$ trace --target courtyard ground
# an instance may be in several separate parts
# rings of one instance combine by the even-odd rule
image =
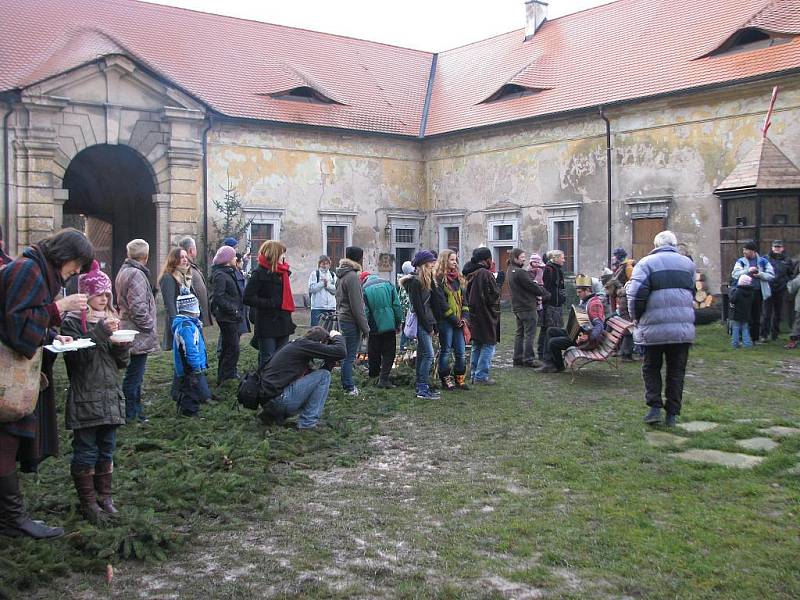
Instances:
[[[68,472],[69,437],[64,433],[61,458],[44,463],[38,482],[27,476],[24,489],[33,513],[65,526],[69,534],[54,542],[0,540],[0,589],[12,598],[723,598],[800,598],[800,415],[800,355],[774,343],[747,350],[731,351],[722,325],[702,326],[690,357],[681,421],[689,427],[669,431],[645,427],[640,364],[626,364],[619,379],[602,366],[592,366],[572,384],[567,375],[545,375],[510,366],[511,316],[505,313],[503,342],[495,362],[496,387],[446,394],[438,402],[415,399],[409,371],[398,376],[406,385],[386,392],[364,384],[361,398],[344,397],[337,382],[327,406],[330,432],[304,435],[286,427],[264,428],[249,410],[236,411],[228,401],[203,408],[203,419],[179,419],[169,398],[170,355],[155,358],[148,369],[146,397],[150,424],[121,428],[116,464],[116,499],[125,516],[116,525],[100,529],[81,521]],[[248,348],[243,361],[252,366],[256,354]],[[725,467],[707,461],[719,458],[736,466]],[[107,582],[107,564],[113,565],[113,581]]]

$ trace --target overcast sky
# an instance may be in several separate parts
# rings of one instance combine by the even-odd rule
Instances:
[[[452,48],[524,27],[525,19],[524,0],[269,0],[258,2],[251,0],[157,0],[157,4],[165,4],[202,11],[327,32],[407,47],[436,52]],[[550,19],[591,7],[607,3],[612,0],[550,0],[548,9]]]

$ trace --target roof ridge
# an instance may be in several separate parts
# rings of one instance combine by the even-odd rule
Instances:
[[[288,29],[352,40],[404,50],[424,54],[433,55],[432,51],[416,49],[404,46],[341,34],[326,32],[307,28],[264,21],[231,15],[227,15],[179,6],[163,4],[156,0],[119,0],[119,1],[135,3],[141,5],[153,6],[169,10],[176,10],[185,11],[197,14],[207,15],[224,19],[229,19]]]

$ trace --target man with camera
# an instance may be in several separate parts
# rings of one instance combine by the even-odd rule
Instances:
[[[573,340],[564,328],[549,327],[546,332],[544,364],[535,371],[543,373],[551,373],[564,371],[565,367],[562,352],[573,346],[583,350],[592,350],[601,344],[603,335],[605,322],[605,309],[602,300],[593,293],[591,277],[579,273],[575,280],[576,293],[580,301],[578,308],[586,313],[588,320],[588,324],[582,327],[577,339]]]
[[[309,328],[304,337],[296,339],[280,348],[259,372],[259,394],[263,411],[258,415],[265,424],[280,424],[289,417],[299,414],[297,429],[301,431],[318,431],[324,427],[320,419],[327,398],[331,380],[331,368],[346,357],[346,345],[343,337],[336,329],[329,333],[321,326]],[[314,361],[322,361],[322,367],[314,369]]]

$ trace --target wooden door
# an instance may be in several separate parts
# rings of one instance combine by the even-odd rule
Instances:
[[[501,271],[507,271],[508,267],[508,261],[510,257],[510,253],[513,248],[512,246],[501,246],[499,247],[495,247],[496,261],[496,266],[498,273]],[[501,298],[504,300],[509,300],[511,296],[510,293],[510,288],[506,280],[501,290]]]
[[[643,218],[641,219],[634,219],[632,222],[633,226],[632,247],[630,256],[636,260],[641,259],[653,250],[653,241],[655,236],[666,229],[666,218]]]

